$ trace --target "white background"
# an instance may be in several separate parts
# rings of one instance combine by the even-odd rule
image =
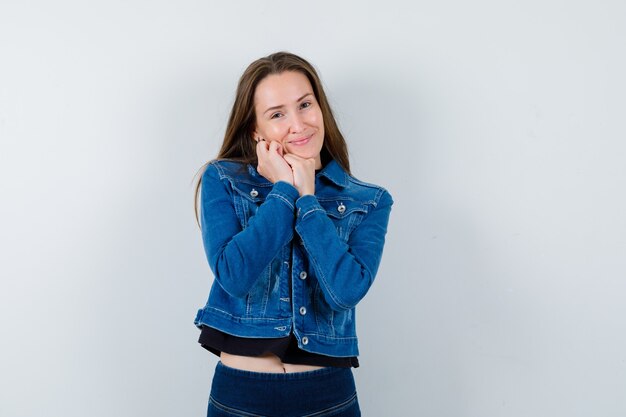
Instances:
[[[357,309],[361,367],[354,370],[363,416],[479,416],[626,416],[626,152],[624,116],[626,109],[626,7],[622,1],[442,1],[438,2],[288,1],[1,1],[0,6],[0,326],[0,416],[205,416],[210,381],[217,358],[197,345],[196,310],[204,304],[212,279],[193,214],[193,182],[197,168],[217,154],[239,76],[252,60],[282,49],[304,56],[317,67],[348,143],[355,177],[388,187],[395,200],[382,264],[373,287]]]

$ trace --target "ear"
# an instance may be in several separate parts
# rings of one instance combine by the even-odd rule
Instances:
[[[252,132],[251,135],[252,139],[256,142],[262,138],[262,136],[257,132],[259,131],[255,128]]]

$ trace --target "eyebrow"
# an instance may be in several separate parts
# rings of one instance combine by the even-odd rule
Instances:
[[[269,108],[265,110],[263,114],[265,114],[270,111],[273,110],[279,109],[285,106],[283,105],[277,105],[279,106],[274,106]],[[310,95],[313,95],[310,92],[305,94],[304,95],[296,100],[296,102],[298,102],[302,100],[304,98]]]

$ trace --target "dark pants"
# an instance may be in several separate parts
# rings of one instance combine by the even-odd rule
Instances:
[[[220,360],[215,369],[208,406],[208,417],[242,416],[251,417],[300,417],[309,416],[324,417],[328,416],[355,417],[361,416],[352,368],[327,367],[310,371],[289,373],[267,373],[242,370],[226,366]]]

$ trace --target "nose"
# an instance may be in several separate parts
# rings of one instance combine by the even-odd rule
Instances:
[[[295,113],[291,119],[290,132],[291,133],[299,133],[303,131],[304,129],[304,123],[303,119],[301,115],[297,113]]]

